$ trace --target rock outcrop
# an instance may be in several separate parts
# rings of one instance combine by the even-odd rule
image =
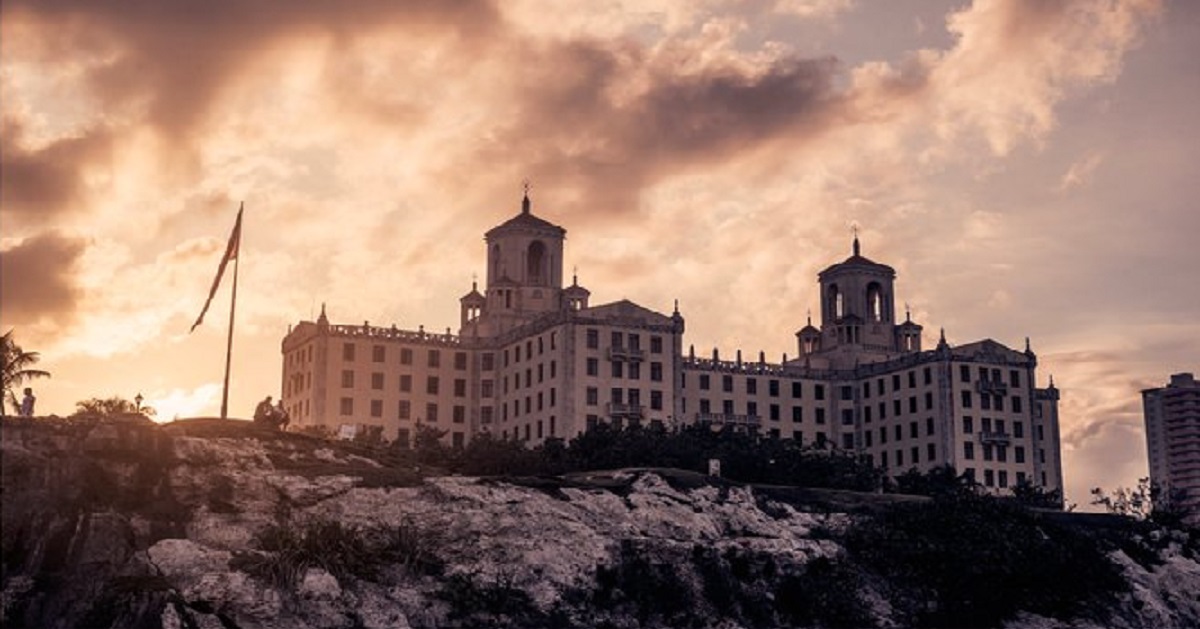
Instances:
[[[759,490],[681,472],[619,471],[548,480],[423,477],[351,448],[297,435],[266,432],[235,422],[184,422],[163,426],[136,422],[5,420],[3,427],[3,626],[12,627],[256,628],[509,626],[518,627],[641,627],[898,626],[892,583],[838,567],[846,551],[839,536],[861,516],[806,507]],[[1129,583],[1128,591],[1111,596],[1100,613],[1069,619],[1022,613],[1007,621],[1011,627],[1180,627],[1200,625],[1200,568],[1182,539],[1161,544],[1155,561],[1136,563],[1118,549],[1110,554]]]

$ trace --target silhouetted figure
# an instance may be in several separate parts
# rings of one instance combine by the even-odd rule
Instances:
[[[254,423],[264,425],[271,425],[274,413],[272,402],[272,396],[268,396],[262,401],[260,401],[256,407],[253,418]]]
[[[283,400],[280,399],[273,412],[273,422],[276,428],[281,431],[285,430],[290,423],[290,414],[285,410]]]
[[[26,417],[33,417],[36,398],[33,394],[32,389],[28,387],[24,389],[24,396],[20,404],[19,411],[19,416]]]

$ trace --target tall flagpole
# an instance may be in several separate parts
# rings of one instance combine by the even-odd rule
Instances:
[[[222,392],[221,419],[227,419],[229,386],[234,323],[237,289],[238,270],[240,258],[241,236],[241,207],[239,213],[239,228],[237,248],[237,254],[234,258],[233,283],[230,311],[224,378],[224,383]]]

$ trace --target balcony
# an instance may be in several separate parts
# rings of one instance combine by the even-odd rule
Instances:
[[[645,417],[645,406],[634,404],[610,403],[607,406],[607,414],[611,417],[615,418],[619,417],[635,419]]]
[[[608,359],[615,361],[639,362],[645,360],[645,351],[637,348],[631,348],[615,346],[608,347]]]
[[[979,432],[979,441],[984,444],[1004,445],[1008,445],[1012,439],[1008,432]]]
[[[729,414],[723,413],[696,413],[696,423],[722,424],[727,425],[751,426],[756,427],[760,425],[762,421],[761,416],[755,415]]]
[[[1008,391],[1008,385],[1002,381],[987,379],[975,380],[975,390],[980,393],[984,394],[999,395],[1007,395]]]

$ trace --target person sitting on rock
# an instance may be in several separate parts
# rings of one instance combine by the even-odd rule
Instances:
[[[255,409],[253,418],[255,424],[271,424],[274,412],[272,404],[272,396],[267,396],[263,401],[259,402]]]
[[[283,400],[280,399],[272,414],[273,423],[276,428],[281,431],[284,431],[290,423],[290,414],[285,410]]]

